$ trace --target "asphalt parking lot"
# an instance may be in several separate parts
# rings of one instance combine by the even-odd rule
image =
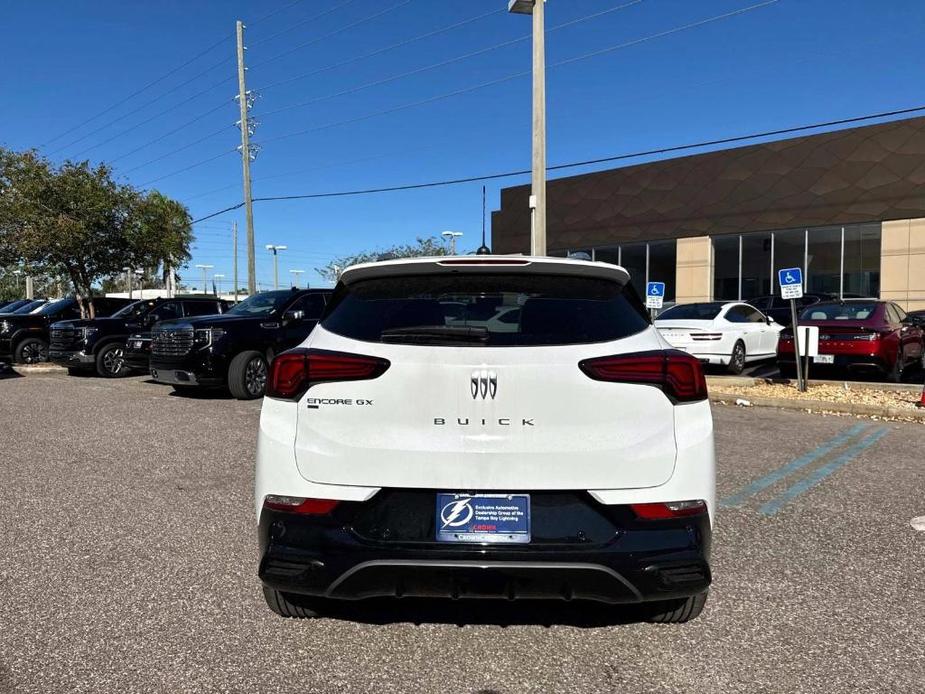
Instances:
[[[259,402],[180,397],[139,377],[116,381],[51,375],[0,379],[0,692],[491,692],[922,692],[925,681],[925,534],[910,527],[910,518],[925,515],[925,426],[759,409],[715,408],[721,507],[714,540],[714,586],[704,615],[685,626],[639,624],[625,611],[561,603],[392,603],[372,605],[370,612],[314,621],[282,620],[265,608],[255,573],[256,552],[252,500],[253,457]]]

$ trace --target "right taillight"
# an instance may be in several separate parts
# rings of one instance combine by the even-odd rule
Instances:
[[[681,501],[657,503],[647,503],[629,504],[637,518],[643,520],[662,520],[697,515],[707,511],[706,501],[701,500]]]
[[[389,368],[391,362],[381,358],[355,354],[311,349],[294,349],[278,355],[272,362],[266,390],[267,397],[288,400],[297,400],[313,385],[328,382],[366,380],[377,378]]]
[[[592,358],[579,362],[579,368],[593,380],[621,383],[652,385],[661,388],[669,398],[676,402],[691,402],[705,400],[708,396],[706,383],[702,367],[698,359],[690,354],[676,350],[665,350]]]

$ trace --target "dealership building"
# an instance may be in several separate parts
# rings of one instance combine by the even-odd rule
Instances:
[[[776,268],[802,267],[806,291],[892,299],[908,310],[925,309],[925,121],[923,117],[719,151],[552,180],[547,187],[547,246],[552,257],[582,251],[596,260],[619,264],[628,269],[640,294],[646,281],[665,281],[668,301],[746,300],[778,292]],[[492,214],[492,242],[496,253],[529,253],[530,244],[529,184],[501,190],[501,209]]]

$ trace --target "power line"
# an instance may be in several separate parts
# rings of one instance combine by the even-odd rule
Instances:
[[[822,128],[851,124],[877,119],[910,114],[925,111],[925,105],[859,116],[717,139],[634,152],[546,167],[548,171],[556,171],[649,156],[653,156],[686,151],[699,148],[728,144]],[[255,197],[253,202],[261,202],[341,197],[403,191],[446,186],[526,175],[532,173],[530,168],[515,171],[405,185],[344,191],[282,196]],[[194,224],[240,208],[244,203],[238,203],[195,220]]]
[[[196,116],[182,125],[172,129],[161,135],[140,145],[133,149],[114,158],[107,159],[110,163],[120,160],[146,148],[151,145],[162,141],[169,136],[184,129],[210,115],[228,106],[229,100],[225,99],[218,105]],[[87,152],[102,146],[136,130],[140,127],[172,111],[191,100],[205,93],[205,91],[199,93],[144,120],[104,140],[73,154],[72,157],[78,157]],[[206,92],[219,85],[216,84]]]
[[[224,126],[220,129],[207,134],[190,143],[184,145],[129,169],[123,172],[127,174],[157,162],[197,145],[218,135],[223,133],[234,126]],[[230,151],[238,151],[236,149]]]
[[[485,18],[506,12],[504,8],[485,13],[445,26],[365,54],[359,55],[337,63],[330,64],[326,66],[256,88],[261,93],[273,88],[358,62],[369,58],[378,56],[391,51],[475,22]]]
[[[321,36],[301,44],[295,46],[265,60],[250,66],[252,68],[260,67],[308,46],[316,44],[326,39],[331,38],[343,32],[392,12],[410,4],[411,0],[402,0],[404,1],[368,16]]]
[[[274,10],[266,14],[250,23],[252,26],[256,24],[264,21],[274,16],[279,13],[289,9],[294,6],[302,2],[304,0],[294,0],[288,4]]]
[[[75,126],[63,132],[46,142],[43,146],[46,146],[59,139],[77,130],[85,125],[110,112],[119,106],[137,96],[181,70],[226,42],[228,35],[226,34],[223,38],[217,41],[202,51],[180,65],[170,70],[154,80],[149,82],[137,90]]]
[[[218,154],[204,160],[199,161],[183,168],[161,176],[143,183],[139,187],[143,189],[150,185],[163,179],[177,175],[201,166],[225,156],[238,153],[237,147]],[[237,207],[243,206],[243,201],[239,206]]]
[[[475,85],[378,111],[293,132],[262,140],[263,145],[277,141],[354,123],[428,104],[480,90],[532,74],[532,70],[525,70]],[[683,25],[667,30],[571,58],[549,64],[546,69],[551,69],[580,61],[618,50],[628,48],[652,40],[664,37],[765,7],[779,2],[779,0],[768,0],[760,3],[705,19]]]
[[[476,57],[532,39],[532,33],[445,60],[388,77],[325,95],[320,96],[295,104],[287,105],[271,111],[260,113],[260,117],[266,117],[290,110],[307,106],[330,99],[355,93],[370,88],[379,86]],[[585,16],[551,27],[546,30],[547,34],[639,4],[644,0],[631,0],[631,1],[608,9]]]
[[[315,15],[301,20],[276,33],[252,43],[252,47],[268,42],[305,24],[316,21],[356,1],[357,0],[344,0],[344,1]]]
[[[68,144],[53,150],[49,154],[60,152],[74,145],[124,119],[139,112],[160,101],[166,96],[193,82],[201,77],[233,60],[229,57],[222,60],[199,72],[192,77],[130,111],[111,120]],[[228,77],[193,95],[166,111],[165,113],[199,96],[208,92],[234,78]]]

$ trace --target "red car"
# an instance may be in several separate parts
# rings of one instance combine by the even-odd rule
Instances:
[[[821,302],[805,309],[799,317],[799,326],[819,326],[819,356],[812,358],[812,364],[838,367],[854,370],[877,371],[892,381],[899,382],[907,368],[922,368],[925,351],[925,320],[919,317],[911,317],[894,302],[869,299],[846,299],[842,301]],[[793,333],[790,327],[780,334],[778,345],[778,363],[783,376],[792,377],[795,373]]]

